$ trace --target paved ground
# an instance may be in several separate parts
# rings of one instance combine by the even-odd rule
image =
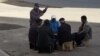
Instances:
[[[0,49],[0,56],[9,56],[9,55]]]
[[[9,55],[14,56],[42,56],[40,55],[45,56],[63,56],[61,55],[66,56],[81,56],[79,55],[84,56],[89,56],[89,55],[93,56],[100,55],[99,50],[100,52],[100,44],[99,42],[100,38],[98,37],[100,33],[100,23],[90,23],[90,24],[93,29],[93,38],[90,42],[90,46],[86,48],[77,48],[71,52],[63,52],[57,51],[52,54],[39,54],[35,51],[29,49],[28,42],[28,36],[27,38],[28,32],[28,30],[29,26],[28,28],[29,22],[28,24],[28,19],[16,18],[11,18],[7,17],[9,18],[0,18],[0,20],[4,23],[0,23],[0,27],[1,29],[2,27],[1,25],[6,24],[3,26],[7,25],[5,26],[10,25],[6,28],[3,27],[3,30],[0,30],[0,48],[4,51],[8,53]],[[80,24],[79,22],[68,22],[70,25],[71,23],[72,29],[73,32],[76,31]],[[17,29],[14,28],[16,25]],[[10,20],[7,20],[8,19]],[[12,29],[9,29],[10,28]]]
[[[29,21],[29,11],[33,8],[31,7],[23,6],[19,5],[13,5],[5,3],[0,3],[0,49],[4,50],[3,51],[11,56],[95,56],[100,55],[100,45],[99,40],[100,40],[99,36],[100,32],[100,21],[99,16],[100,8],[49,8],[47,12],[42,18],[46,19],[47,18],[51,18],[49,17],[53,14],[56,14],[58,19],[59,18],[62,17],[62,16],[66,18],[67,21],[68,19],[68,23],[71,25],[72,29],[72,32],[76,32],[80,24],[80,16],[84,14],[88,16],[88,21],[91,22],[90,24],[93,29],[93,38],[90,42],[90,43],[89,47],[85,48],[77,48],[71,52],[65,52],[57,51],[51,54],[38,54],[37,51],[30,50],[28,44],[28,39],[27,35],[28,37]],[[2,55],[0,54],[0,56],[4,56]],[[29,4],[27,5],[29,6]],[[32,5],[31,3],[30,5]]]

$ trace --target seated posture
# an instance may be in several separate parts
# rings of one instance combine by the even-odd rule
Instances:
[[[50,28],[50,24],[49,20],[45,20],[43,26],[41,27],[40,28],[38,32],[38,49],[39,53],[52,53],[53,51],[54,46],[53,48],[54,45],[53,34]]]
[[[78,32],[73,34],[75,37],[75,39],[77,46],[87,46],[88,44],[89,39],[93,38],[92,37],[92,30],[90,26],[88,25],[87,18],[86,16],[82,16],[81,19],[82,24],[81,25],[79,28],[79,31]]]
[[[51,16],[50,27],[53,33],[55,41],[54,49],[58,50],[57,49],[57,35],[59,24],[57,20],[56,22],[56,17],[54,15],[52,17]]]
[[[71,51],[73,48],[73,43],[71,33],[71,26],[69,24],[65,23],[64,18],[62,18],[59,20],[61,24],[58,30],[58,39],[59,47],[63,50],[67,51]]]
[[[54,17],[54,14],[51,18],[50,24],[50,28],[51,28],[54,35],[57,35],[59,24],[57,20],[56,22],[56,17]]]

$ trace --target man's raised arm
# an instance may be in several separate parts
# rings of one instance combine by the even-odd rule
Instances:
[[[47,11],[48,7],[47,7],[41,12],[45,13]]]

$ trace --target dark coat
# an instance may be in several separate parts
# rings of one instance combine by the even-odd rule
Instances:
[[[36,47],[37,42],[36,44],[38,37],[38,29],[37,24],[36,26],[35,24],[31,26],[29,30],[29,35],[28,36],[29,38],[30,48],[35,49]]]
[[[47,9],[44,9],[42,12],[40,9],[34,10],[36,9],[32,9],[30,12],[30,25],[31,27],[32,23],[38,19],[40,19],[41,16],[45,13]]]
[[[40,52],[49,52],[50,50],[51,47],[53,50],[53,43],[54,45],[53,37],[53,33],[51,31],[50,27],[46,26],[42,26],[39,30],[38,41],[38,48]]]
[[[69,24],[65,23],[61,23],[61,25],[58,30],[58,41],[61,46],[64,42],[66,42],[71,41],[72,40],[71,31],[71,26]]]

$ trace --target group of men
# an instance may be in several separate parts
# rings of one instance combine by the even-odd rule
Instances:
[[[44,20],[44,21],[41,19],[39,18],[47,11],[48,7],[46,7],[42,12],[39,8],[39,4],[37,3],[35,3],[34,8],[30,13],[30,22],[29,37],[29,41],[30,49],[38,50],[40,54],[41,53],[51,53],[55,50],[61,50],[70,51],[77,46],[87,46],[87,44],[90,38],[91,40],[92,36],[92,31],[91,27],[87,24],[87,17],[85,15],[81,16],[81,19],[82,23],[80,27],[79,26],[79,31],[74,33],[71,33],[71,28],[70,24],[66,23],[64,18],[60,18],[58,23],[58,20],[57,22],[55,17],[51,17],[51,20]]]

